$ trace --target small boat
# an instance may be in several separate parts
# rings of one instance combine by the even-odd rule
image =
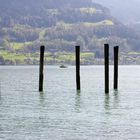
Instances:
[[[61,66],[60,64],[60,68],[67,68],[67,66],[66,66],[62,64]]]

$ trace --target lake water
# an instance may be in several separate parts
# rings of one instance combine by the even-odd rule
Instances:
[[[110,67],[110,95],[106,96],[104,93],[104,66],[81,66],[81,92],[76,92],[75,77],[75,67],[71,66],[66,69],[61,69],[57,66],[46,66],[44,73],[45,75],[44,80],[44,93],[38,93],[38,66],[1,66],[0,69],[0,140],[93,140],[117,140],[140,139],[140,66],[119,66],[119,89],[117,93],[113,89],[113,66]]]

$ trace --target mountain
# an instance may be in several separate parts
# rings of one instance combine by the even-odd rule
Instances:
[[[46,63],[50,64],[59,63],[67,63],[74,64],[74,45],[81,45],[81,64],[92,64],[97,63],[96,59],[100,59],[102,64],[103,54],[103,47],[104,43],[108,43],[112,46],[118,45],[122,46],[120,47],[121,52],[126,53],[135,51],[139,51],[139,34],[134,30],[129,28],[124,25],[111,15],[109,9],[96,3],[92,2],[92,0],[40,0],[36,1],[32,0],[0,0],[0,60],[0,64],[37,64],[39,61],[39,46],[44,45],[46,46],[45,59]],[[112,51],[111,56],[112,58]]]
[[[113,16],[117,18],[117,19],[121,21],[125,24],[132,24],[140,21],[140,7],[139,9],[140,5],[140,0],[92,0],[95,2],[99,3],[108,8],[109,8]]]

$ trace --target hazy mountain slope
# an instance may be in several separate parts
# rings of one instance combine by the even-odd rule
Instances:
[[[82,63],[94,63],[93,59],[96,58],[103,59],[103,49],[104,43],[108,43],[112,46],[119,45],[121,52],[138,51],[139,49],[139,35],[133,30],[128,28],[122,24],[111,15],[108,9],[98,4],[92,2],[92,0],[54,0],[40,0],[36,1],[32,0],[28,1],[29,0],[4,0],[6,1],[0,0],[0,49],[1,47],[0,56],[0,61],[2,61],[2,64],[34,64],[38,63],[39,53],[38,54],[40,45],[46,45],[46,58],[45,60],[49,63],[59,63],[61,62],[74,63],[74,58],[73,54],[75,45],[81,45],[81,51],[83,54]],[[69,54],[69,56],[63,55],[63,53]]]
[[[126,23],[126,24],[135,22],[140,21],[140,0],[93,0],[93,1],[101,4],[109,8],[112,14],[112,15],[116,17],[123,22]]]

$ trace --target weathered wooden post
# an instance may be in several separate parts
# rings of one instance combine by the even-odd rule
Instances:
[[[77,90],[80,90],[80,46],[76,46],[75,48],[76,54],[76,82]]]
[[[105,93],[108,94],[109,92],[109,44],[104,44],[104,58],[105,72]]]
[[[118,88],[118,58],[119,46],[115,46],[114,49],[114,89],[117,90]]]
[[[40,48],[40,62],[39,75],[39,92],[42,92],[43,90],[43,81],[44,77],[43,79],[44,75],[43,71],[44,69],[44,52],[45,48],[46,47],[42,46]]]

